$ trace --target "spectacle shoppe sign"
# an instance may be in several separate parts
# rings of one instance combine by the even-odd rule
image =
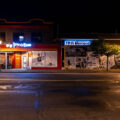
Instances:
[[[22,47],[26,48],[27,47],[31,47],[33,45],[30,43],[17,43],[13,42],[12,44],[6,44],[6,47],[11,48]]]

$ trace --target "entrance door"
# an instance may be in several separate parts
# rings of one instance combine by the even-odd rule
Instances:
[[[27,59],[26,55],[23,55],[22,58],[22,67],[24,70],[27,66]]]
[[[16,53],[15,56],[15,68],[21,68],[21,55],[18,53]]]

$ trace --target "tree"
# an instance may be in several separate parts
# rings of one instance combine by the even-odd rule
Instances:
[[[94,54],[101,55],[101,56],[104,55],[107,57],[107,62],[106,60],[107,66],[106,64],[106,69],[108,72],[108,66],[109,68],[108,63],[109,57],[112,55],[116,55],[120,53],[120,46],[116,45],[117,44],[113,44],[107,43],[104,39],[100,39],[98,40],[94,40],[91,45],[91,47],[93,51]]]

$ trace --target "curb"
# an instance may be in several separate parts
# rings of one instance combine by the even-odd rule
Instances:
[[[102,70],[0,70],[0,73],[120,73],[120,70],[108,70],[110,71]]]

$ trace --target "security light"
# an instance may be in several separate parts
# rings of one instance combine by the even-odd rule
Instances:
[[[2,41],[0,39],[0,44],[2,44]]]

